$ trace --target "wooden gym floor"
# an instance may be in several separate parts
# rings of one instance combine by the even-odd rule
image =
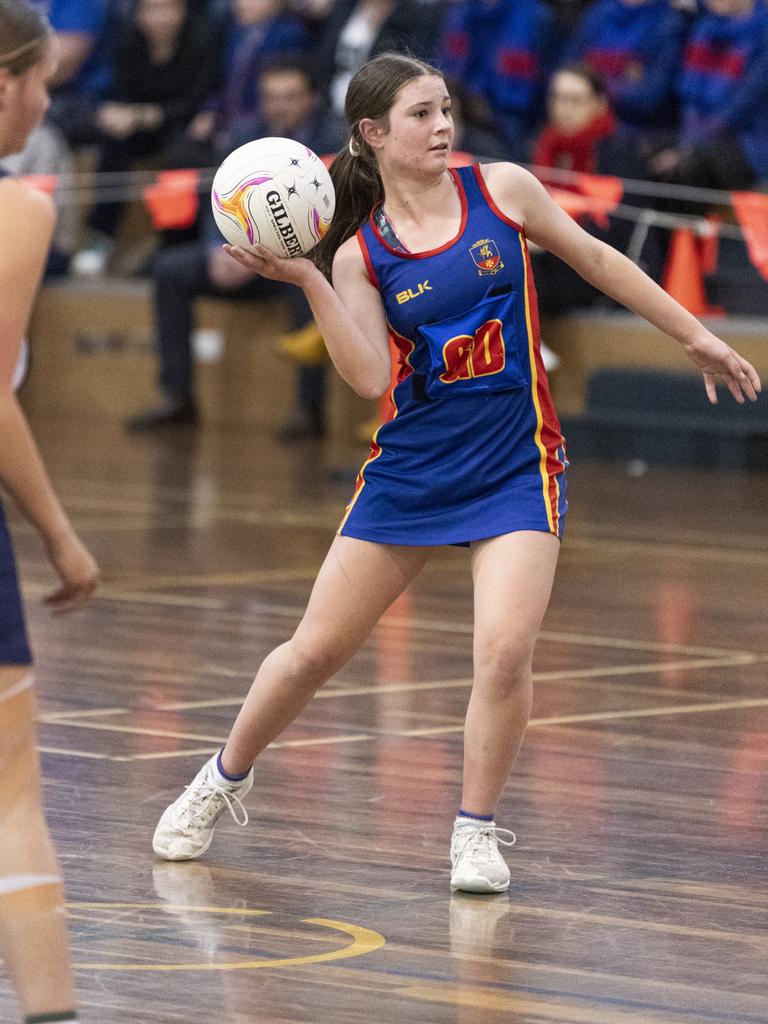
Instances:
[[[246,830],[222,819],[214,846],[200,863],[167,864],[154,861],[150,841],[157,816],[220,743],[263,655],[292,633],[351,486],[329,480],[328,468],[358,464],[364,455],[309,445],[282,449],[264,435],[212,431],[128,439],[116,425],[44,421],[35,424],[52,475],[83,536],[104,565],[104,587],[90,608],[75,618],[52,619],[39,602],[52,581],[34,535],[15,515],[13,519],[37,661],[46,803],[65,876],[84,1021],[103,1024],[149,1021],[159,1024],[335,1024],[512,1022],[516,1024],[754,1024],[768,1021],[768,778],[767,477],[746,478],[574,464],[570,478],[571,517],[555,590],[535,659],[536,695],[530,732],[498,819],[520,837],[509,857],[514,882],[507,897],[450,895],[446,850],[459,787],[462,715],[471,683],[471,603],[466,551],[441,551],[364,648],[259,762]],[[15,1021],[14,999],[0,975],[0,1020]]]

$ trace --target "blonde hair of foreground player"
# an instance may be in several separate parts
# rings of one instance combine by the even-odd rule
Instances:
[[[43,815],[30,658],[18,653],[25,646],[12,557],[6,534],[0,558],[0,953],[13,982],[27,1021],[76,1020],[62,887],[57,862]],[[33,300],[42,274],[54,221],[52,200],[20,181],[0,176],[0,481],[42,537],[47,555],[61,583],[45,600],[56,613],[78,608],[95,589],[98,579],[98,567],[75,533],[52,488],[13,387]],[[31,131],[38,125],[49,104],[46,83],[56,68],[55,43],[47,22],[34,9],[19,0],[0,0],[0,159],[23,148]]]
[[[382,55],[369,62],[352,80],[346,101],[351,137],[331,168],[339,202],[333,223],[320,248],[319,264],[332,263],[332,286],[315,263],[306,258],[280,259],[260,245],[252,251],[225,245],[225,249],[245,267],[269,279],[289,282],[303,289],[337,370],[358,394],[373,399],[388,390],[391,370],[387,323],[381,295],[370,279],[355,232],[378,199],[403,245],[413,254],[441,252],[457,238],[462,220],[461,202],[448,169],[453,132],[449,98],[442,75],[423,63],[396,55]],[[431,554],[431,548],[380,543],[337,534],[321,568],[304,615],[293,637],[270,653],[262,663],[218,761],[203,769],[189,788],[164,814],[155,833],[155,851],[168,859],[188,859],[206,852],[216,818],[232,800],[220,790],[227,777],[243,777],[257,755],[297,717],[318,688],[357,651],[385,610],[415,578]],[[523,738],[532,698],[531,665],[535,642],[550,595],[560,543],[554,534],[523,529],[471,543],[470,552],[474,589],[474,680],[465,722],[462,809],[479,818],[492,818]],[[528,172],[508,162],[481,167],[487,190],[504,216],[524,229],[526,238],[559,256],[590,282],[674,338],[703,373],[707,395],[716,402],[716,383],[725,384],[738,402],[755,399],[761,383],[753,367],[693,317],[623,255],[586,233],[550,199],[542,185]]]

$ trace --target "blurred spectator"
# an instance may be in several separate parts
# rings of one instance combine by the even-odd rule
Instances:
[[[192,346],[195,300],[202,295],[228,296],[234,299],[256,299],[280,297],[289,303],[292,330],[299,336],[304,330],[310,335],[314,326],[308,306],[300,290],[250,274],[222,250],[222,238],[209,211],[204,226],[205,237],[198,241],[173,246],[160,252],[153,269],[156,340],[160,362],[159,383],[163,399],[158,406],[132,418],[127,425],[133,431],[151,430],[175,424],[197,423]],[[229,142],[233,148],[255,138],[272,135],[296,139],[320,154],[335,153],[346,140],[346,125],[321,109],[320,94],[305,60],[276,59],[262,70],[258,83],[259,115],[242,121]],[[293,355],[300,355],[296,403],[277,435],[285,441],[324,434],[325,359],[296,352],[297,337],[287,339]]]
[[[451,99],[451,114],[454,125],[454,136],[453,149],[454,153],[463,152],[482,161],[506,160],[509,156],[509,148],[497,132],[487,125],[484,105],[470,93],[462,81],[447,77],[446,83]]]
[[[310,52],[314,53],[321,42],[328,17],[332,10],[335,0],[287,0],[287,11],[299,17],[308,35]]]
[[[24,149],[20,152],[3,158],[3,166],[13,174],[53,176],[68,175],[73,171],[72,153],[63,136],[55,126],[43,123],[31,133]],[[76,246],[79,227],[79,219],[75,205],[58,202],[54,192],[57,209],[56,224],[45,270],[46,276],[66,275],[71,256]]]
[[[547,101],[548,121],[534,144],[533,165],[594,174],[598,163],[598,147],[601,141],[616,133],[616,119],[609,105],[602,80],[585,65],[566,65],[553,75],[549,85]]]
[[[47,116],[49,121],[58,127],[72,147],[94,142],[93,111],[98,99],[110,84],[111,26],[109,0],[51,0],[47,15],[57,35],[59,54],[58,68],[51,84],[51,106]]]
[[[138,158],[158,153],[168,139],[180,135],[217,84],[221,65],[221,44],[206,17],[189,6],[190,0],[136,0],[135,6],[117,31],[112,85],[107,98],[96,108],[95,119],[100,136],[97,173],[127,171]],[[123,205],[119,202],[99,202],[88,216],[89,237],[84,250],[75,255],[72,266],[74,273],[98,273],[104,270]]]
[[[563,54],[564,63],[583,62],[602,78],[615,113],[622,124],[644,134],[675,126],[677,114],[674,83],[681,61],[689,20],[681,11],[673,9],[667,0],[599,0],[588,10]]]
[[[544,0],[552,11],[554,19],[554,32],[555,44],[554,51],[558,56],[555,63],[559,63],[560,57],[572,38],[583,16],[585,10],[592,0]]]
[[[318,67],[325,76],[324,84],[328,91],[332,107],[339,115],[343,115],[347,87],[354,73],[370,58],[385,51],[407,51],[417,57],[428,58],[433,55],[437,43],[442,15],[442,5],[421,0],[336,0],[328,17],[318,53]]]
[[[660,178],[682,184],[728,190],[748,188],[768,178],[768,10],[761,0],[706,0],[706,11],[699,16],[693,26],[678,79],[678,89],[682,103],[682,126],[678,146],[658,152],[651,167]]]
[[[548,120],[534,146],[534,163],[538,166],[589,174],[595,173],[630,178],[638,177],[640,156],[629,135],[618,126],[610,106],[605,88],[600,78],[586,66],[575,64],[560,69],[550,80],[547,99]],[[606,298],[571,268],[552,254],[531,248],[541,316],[560,314],[574,308],[588,306]],[[578,219],[586,231],[621,250],[627,249],[633,222],[610,217],[606,226],[587,215]],[[556,188],[579,191],[579,184],[552,181]]]
[[[187,149],[186,166],[205,166],[212,162],[212,155],[228,144],[226,138],[234,123],[257,112],[257,83],[263,65],[279,55],[294,53],[306,48],[308,39],[306,30],[301,20],[289,11],[285,0],[234,0],[226,25],[226,36],[222,74],[222,86],[190,123],[186,133]],[[172,162],[174,166],[180,166],[178,155]]]
[[[291,57],[304,49],[307,39],[304,27],[296,18],[286,13],[285,5],[275,0],[234,0],[231,17],[228,23],[222,86],[190,123],[182,138],[174,140],[163,152],[161,162],[164,168],[200,168],[213,166],[233,147],[232,138],[242,121],[256,116],[258,112],[257,84],[261,70],[283,56]]]
[[[450,6],[445,20],[438,56],[438,64],[448,76],[462,80],[471,93],[485,100],[491,117],[509,147],[513,158],[521,158],[538,115],[543,87],[555,56],[552,13],[540,0],[515,0],[514,4],[502,0],[463,0]]]

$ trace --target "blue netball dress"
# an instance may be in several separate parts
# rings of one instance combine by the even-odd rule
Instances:
[[[490,195],[478,166],[451,170],[461,202],[462,214],[458,236],[438,249],[422,253],[407,253],[383,230],[376,210],[357,234],[370,279],[381,295],[392,341],[399,354],[399,375],[391,394],[391,415],[378,429],[338,531],[342,535],[375,542],[403,545],[463,544],[519,530],[544,531],[561,538],[566,510],[565,449],[540,353],[537,301],[523,229],[501,213]]]
[[[18,584],[14,555],[2,507],[0,504],[0,664],[11,665],[31,664],[31,655],[28,643]],[[8,173],[0,166],[0,179]]]

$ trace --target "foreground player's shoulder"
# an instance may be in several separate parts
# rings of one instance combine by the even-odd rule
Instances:
[[[25,241],[34,243],[40,239],[47,241],[52,230],[55,218],[54,204],[50,196],[22,180],[10,177],[3,177],[0,181],[0,242],[6,247],[11,240],[15,249],[18,245],[24,246]]]

